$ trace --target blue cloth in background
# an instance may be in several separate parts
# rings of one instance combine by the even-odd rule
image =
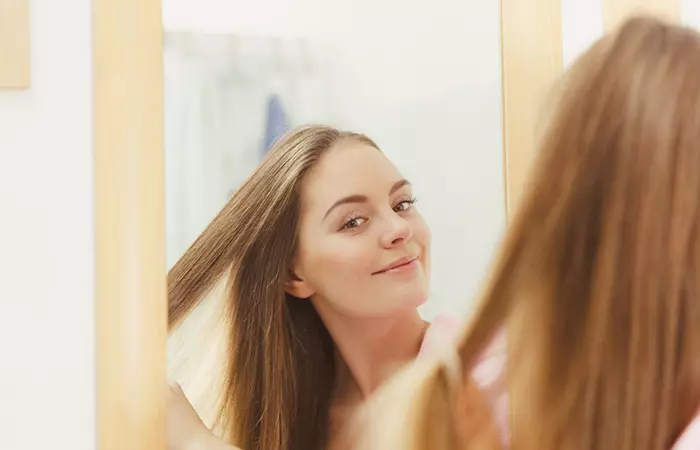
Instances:
[[[274,142],[288,131],[289,127],[285,111],[280,98],[277,94],[273,94],[268,98],[267,107],[265,133],[262,154],[263,158]]]

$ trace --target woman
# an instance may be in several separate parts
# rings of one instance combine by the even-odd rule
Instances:
[[[648,19],[633,19],[615,34],[602,39],[578,61],[566,78],[564,89],[541,147],[540,159],[529,190],[507,235],[501,254],[477,313],[460,342],[458,353],[441,364],[411,370],[380,393],[360,449],[390,448],[438,450],[511,448],[522,450],[661,450],[700,449],[700,162],[700,36],[693,31]],[[468,377],[479,351],[508,323],[508,361],[502,369],[512,412],[504,428],[497,428],[492,393],[477,390]]]
[[[337,439],[348,415],[398,368],[416,357],[427,328],[415,309],[427,299],[430,264],[430,232],[416,208],[411,185],[368,137],[317,126],[302,128],[284,137],[169,273],[169,324],[174,331],[170,344],[171,377],[180,382],[204,418],[224,440],[217,442],[198,420],[178,387],[171,389],[171,448],[215,448],[227,441],[245,450],[317,450],[343,445]]]

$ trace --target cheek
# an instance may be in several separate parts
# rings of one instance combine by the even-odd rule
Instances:
[[[333,297],[338,291],[347,289],[361,282],[371,271],[374,255],[374,251],[362,237],[337,236],[318,242],[304,253],[306,278],[311,282],[315,290],[321,295]]]
[[[426,276],[429,276],[430,272],[430,261],[431,239],[432,235],[430,229],[424,219],[420,214],[416,214],[416,216],[410,221],[413,229],[413,239],[420,247],[423,254],[421,255]]]
[[[420,245],[424,249],[426,253],[430,251],[431,237],[431,232],[427,224],[423,218],[420,214],[416,214],[411,220],[411,224],[413,231],[413,237],[414,241]]]

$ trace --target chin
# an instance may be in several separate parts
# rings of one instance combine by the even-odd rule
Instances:
[[[428,299],[428,295],[426,290],[426,292],[424,292],[419,296],[418,296],[410,302],[410,307],[413,308],[417,308],[421,306],[426,303]]]
[[[416,289],[411,292],[408,292],[401,296],[397,298],[394,304],[396,304],[398,310],[409,309],[415,309],[423,305],[428,299],[428,288],[422,288],[420,289]]]
[[[372,316],[376,318],[390,318],[398,316],[412,310],[416,310],[428,300],[427,290],[418,290],[399,292],[393,291],[391,295],[382,295],[372,296],[378,300],[373,303],[373,307],[367,308],[364,313],[359,315]]]

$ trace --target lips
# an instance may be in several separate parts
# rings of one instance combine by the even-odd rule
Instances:
[[[418,259],[418,256],[406,256],[408,257],[403,257],[396,260],[378,271],[374,272],[373,275],[380,274],[409,264]]]

